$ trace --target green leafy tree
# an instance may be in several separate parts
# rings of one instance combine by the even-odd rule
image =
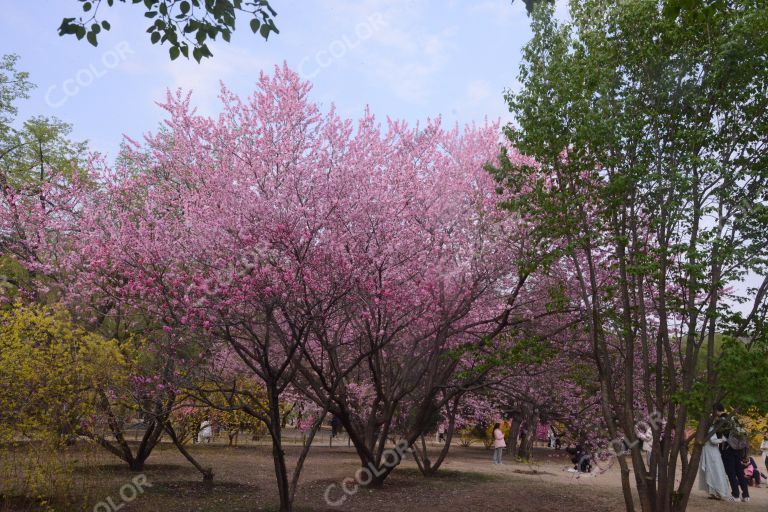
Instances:
[[[27,72],[19,71],[15,68],[19,57],[14,54],[0,55],[0,137],[4,137],[11,124],[14,120],[18,112],[16,102],[20,99],[25,99],[29,97],[29,91],[35,87],[29,80],[29,76]]]
[[[54,173],[60,178],[71,179],[73,173],[81,172],[83,161],[87,151],[87,143],[70,140],[72,126],[54,117],[37,116],[25,121],[19,130],[8,130],[7,135],[0,143],[0,173],[5,184],[18,189],[25,186],[38,187],[49,180]]]
[[[22,123],[21,127],[14,127],[18,110],[17,101],[29,98],[29,91],[36,86],[29,81],[28,73],[15,69],[19,58],[14,54],[0,56],[0,187],[10,186],[17,190],[23,187],[39,186],[46,182],[55,174],[69,179],[82,165],[87,148],[86,142],[75,142],[70,139],[72,126],[54,117],[50,118],[41,116],[33,117]]]
[[[636,402],[665,419],[653,431],[653,459],[648,467],[636,442],[628,455],[618,455],[626,508],[634,511],[633,486],[643,511],[685,511],[711,424],[712,403],[721,399],[743,409],[764,407],[746,379],[736,386],[738,371],[758,376],[765,366],[768,257],[768,75],[768,12],[760,1],[728,2],[705,14],[686,8],[670,16],[661,1],[571,1],[571,20],[560,24],[547,4],[533,10],[533,39],[524,47],[519,92],[510,92],[506,98],[519,126],[506,129],[509,139],[520,151],[535,158],[541,166],[520,169],[507,161],[492,171],[511,195],[504,205],[535,224],[541,237],[549,241],[533,259],[545,273],[547,263],[565,258],[576,278],[571,297],[583,312],[599,385],[603,418],[611,439],[636,440],[635,425],[642,420]],[[690,450],[685,427],[697,425]]]
[[[229,42],[238,17],[249,18],[250,29],[266,40],[272,32],[279,33],[274,21],[277,14],[267,0],[116,0],[121,3],[128,3],[141,6],[150,23],[146,31],[154,45],[168,43],[170,59],[174,60],[181,55],[187,58],[191,55],[197,61],[213,56],[206,41],[215,40],[219,35],[225,41]],[[100,17],[99,8],[115,6],[115,0],[77,0],[81,5],[83,15],[77,18],[73,17],[64,18],[59,28],[59,35],[73,35],[79,40],[84,38],[94,46],[98,46],[98,37],[101,32],[110,30],[111,24]]]

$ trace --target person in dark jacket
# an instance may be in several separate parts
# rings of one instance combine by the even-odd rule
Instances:
[[[339,417],[333,416],[331,419],[330,423],[331,429],[331,437],[333,438],[337,437],[340,422],[338,418]]]
[[[741,460],[745,454],[743,449],[735,448],[730,441],[733,433],[733,421],[725,411],[723,405],[719,403],[715,405],[715,411],[718,417],[715,423],[716,435],[727,440],[719,445],[724,468],[730,484],[733,499],[746,502],[750,500],[747,480],[744,474],[744,468],[741,464]]]
[[[575,444],[577,445],[574,447],[567,446],[565,451],[571,455],[571,462],[574,463],[574,470],[583,473],[589,473],[591,470],[591,464],[590,457],[587,453],[586,450],[582,444]]]

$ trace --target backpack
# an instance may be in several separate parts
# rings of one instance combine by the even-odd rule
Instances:
[[[727,443],[730,448],[734,450],[742,450],[747,448],[748,444],[747,435],[743,432],[734,430],[733,429],[729,434],[727,439]]]

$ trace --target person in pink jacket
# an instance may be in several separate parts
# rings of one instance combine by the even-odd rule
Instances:
[[[502,464],[501,458],[503,450],[506,446],[503,432],[502,432],[500,423],[495,423],[493,431],[493,440],[494,438],[493,447],[494,447],[493,462],[495,464]]]

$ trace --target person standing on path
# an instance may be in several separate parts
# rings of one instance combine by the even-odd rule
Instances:
[[[649,472],[651,469],[651,461],[653,438],[653,434],[650,426],[645,422],[640,422],[636,427],[636,436],[641,442],[641,451],[645,453],[646,463]]]
[[[764,433],[764,438],[760,446],[761,453],[761,457],[766,467],[766,470],[768,470],[768,432]]]
[[[719,451],[719,445],[726,441],[725,437],[720,436],[716,433],[712,433],[710,437],[704,444],[700,461],[699,474],[698,480],[700,489],[708,492],[709,498],[718,500],[726,498],[732,501],[735,499],[729,496],[730,489],[729,480],[724,469],[723,460]]]
[[[333,438],[337,437],[340,421],[337,416],[333,415],[330,421],[331,431],[331,437]]]
[[[500,423],[495,423],[493,431],[493,440],[494,438],[493,447],[494,447],[493,462],[495,464],[502,464],[501,458],[503,450],[506,446],[504,438],[504,434],[501,428]]]
[[[442,443],[446,441],[445,429],[445,425],[441,422],[438,426],[437,430],[438,438],[438,442]]]
[[[204,441],[209,444],[210,444],[213,434],[211,422],[207,419],[201,422],[200,427],[198,432],[197,441],[200,445]]]
[[[719,403],[715,405],[715,411],[719,416],[716,422],[717,431],[724,440],[720,445],[720,451],[724,468],[730,484],[731,490],[731,495],[734,499],[746,502],[750,500],[748,485],[743,469],[740,463],[744,453],[743,447],[735,446],[734,441],[739,436],[738,427],[734,423],[733,419],[726,414],[723,405]]]

